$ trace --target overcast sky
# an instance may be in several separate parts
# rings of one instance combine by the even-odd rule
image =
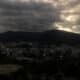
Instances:
[[[80,1],[78,0],[0,0],[0,32],[11,31],[44,31],[52,29],[67,30],[65,31],[75,32],[79,32],[80,30],[79,22],[80,20],[80,10],[79,12],[80,6]]]

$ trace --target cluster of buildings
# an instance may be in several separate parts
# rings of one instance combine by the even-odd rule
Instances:
[[[40,46],[40,45],[36,43],[36,45],[35,45],[32,43],[29,44],[25,43],[24,46],[24,48],[22,43],[20,46],[19,48],[19,43],[18,42],[18,47],[13,47],[15,48],[11,47],[6,47],[2,48],[4,47],[0,48],[0,54],[5,56],[14,58],[19,59],[17,58],[25,59],[29,58],[38,59],[52,59],[55,55],[55,54],[59,53],[58,57],[59,56],[61,58],[62,58],[64,54],[68,54],[69,53],[73,56],[78,57],[78,55],[80,52],[79,48],[73,47],[69,45],[64,44],[59,46],[58,46],[54,44],[49,45],[45,44],[46,45]],[[21,45],[22,45],[22,48],[21,46]]]

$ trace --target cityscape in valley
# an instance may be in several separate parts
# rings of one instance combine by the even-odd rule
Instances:
[[[76,47],[71,45],[65,44],[59,44],[61,45],[53,44],[46,44],[42,45],[40,44],[34,45],[34,43],[30,43],[30,45],[28,42],[28,46],[24,48],[9,48],[11,47],[5,48],[6,47],[0,48],[0,78],[6,79],[9,80],[16,80],[14,79],[20,80],[18,79],[25,80],[36,80],[34,79],[39,80],[37,79],[44,80],[42,79],[46,80],[47,79],[51,80],[51,79],[53,80],[57,80],[57,78],[62,80],[69,79],[73,79],[71,80],[75,79],[79,80],[79,71],[80,55],[80,51],[79,46]],[[4,75],[5,77],[2,76]]]
[[[36,35],[34,31],[34,34],[29,32],[30,33],[23,32],[21,32],[21,36],[20,33],[20,32],[8,32],[1,34],[0,45],[0,79],[15,80],[70,80],[78,80],[80,79],[79,74],[80,64],[79,66],[80,60],[80,50],[79,39],[80,35],[71,33],[63,32],[65,31],[61,31],[51,30],[53,31],[48,31],[39,33],[38,32],[36,37],[32,37],[31,35],[32,35]],[[24,37],[22,37],[22,39],[20,37],[22,36],[24,35]],[[11,39],[10,40],[11,35],[13,38]],[[17,38],[13,40],[12,39],[14,38]],[[28,38],[29,33],[30,35],[29,37]],[[19,37],[21,39],[18,40]],[[59,39],[57,38],[62,37]],[[55,33],[56,37],[54,35]],[[25,35],[23,34],[25,33]],[[6,36],[7,34],[7,38]],[[25,37],[25,41],[24,39]],[[16,34],[16,37],[15,36]],[[38,36],[40,37],[37,37]],[[65,38],[67,39],[64,39]],[[4,76],[6,77],[3,77]]]
[[[80,0],[0,0],[0,80],[80,80],[80,21]]]

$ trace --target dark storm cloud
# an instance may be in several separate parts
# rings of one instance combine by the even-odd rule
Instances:
[[[15,3],[5,2],[5,0],[4,0],[0,2],[0,31],[2,32],[10,30],[14,30],[17,31],[15,30],[28,31],[42,31],[47,30],[52,28],[52,23],[58,20],[59,20],[59,15],[58,17],[57,13],[56,9],[51,6],[52,5],[45,3],[47,4],[43,3],[34,3],[36,2],[30,3],[24,3],[26,4],[19,3]]]

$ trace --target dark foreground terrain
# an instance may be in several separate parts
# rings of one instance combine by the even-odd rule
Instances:
[[[9,39],[11,35],[9,34],[10,36],[5,38],[2,36],[3,41],[1,41],[0,46],[0,80],[80,80],[80,45],[79,40],[80,36],[78,34],[77,36],[71,33],[69,34],[66,33],[62,34],[58,33],[60,34],[53,32],[49,32],[51,33],[46,33],[41,37],[39,36],[38,40],[29,41],[25,40],[21,41],[4,41],[5,39]],[[51,38],[53,33],[55,33],[55,34],[51,40]],[[41,36],[44,33],[40,33]],[[63,36],[62,37],[62,38],[59,37]],[[8,35],[7,33],[6,35]],[[27,37],[26,39],[28,39]],[[19,38],[19,35],[18,36]]]
[[[3,80],[80,80],[80,48],[79,46],[75,46],[64,44],[60,44],[58,45],[54,44],[50,44],[50,43],[42,45],[43,44],[35,43],[37,45],[34,45],[34,43],[29,43],[28,41],[28,45],[24,48],[19,47],[13,48],[4,48],[6,47],[0,48],[0,77],[1,80],[5,79]],[[18,43],[20,47],[22,44],[21,45]],[[26,42],[25,44],[27,44]]]

